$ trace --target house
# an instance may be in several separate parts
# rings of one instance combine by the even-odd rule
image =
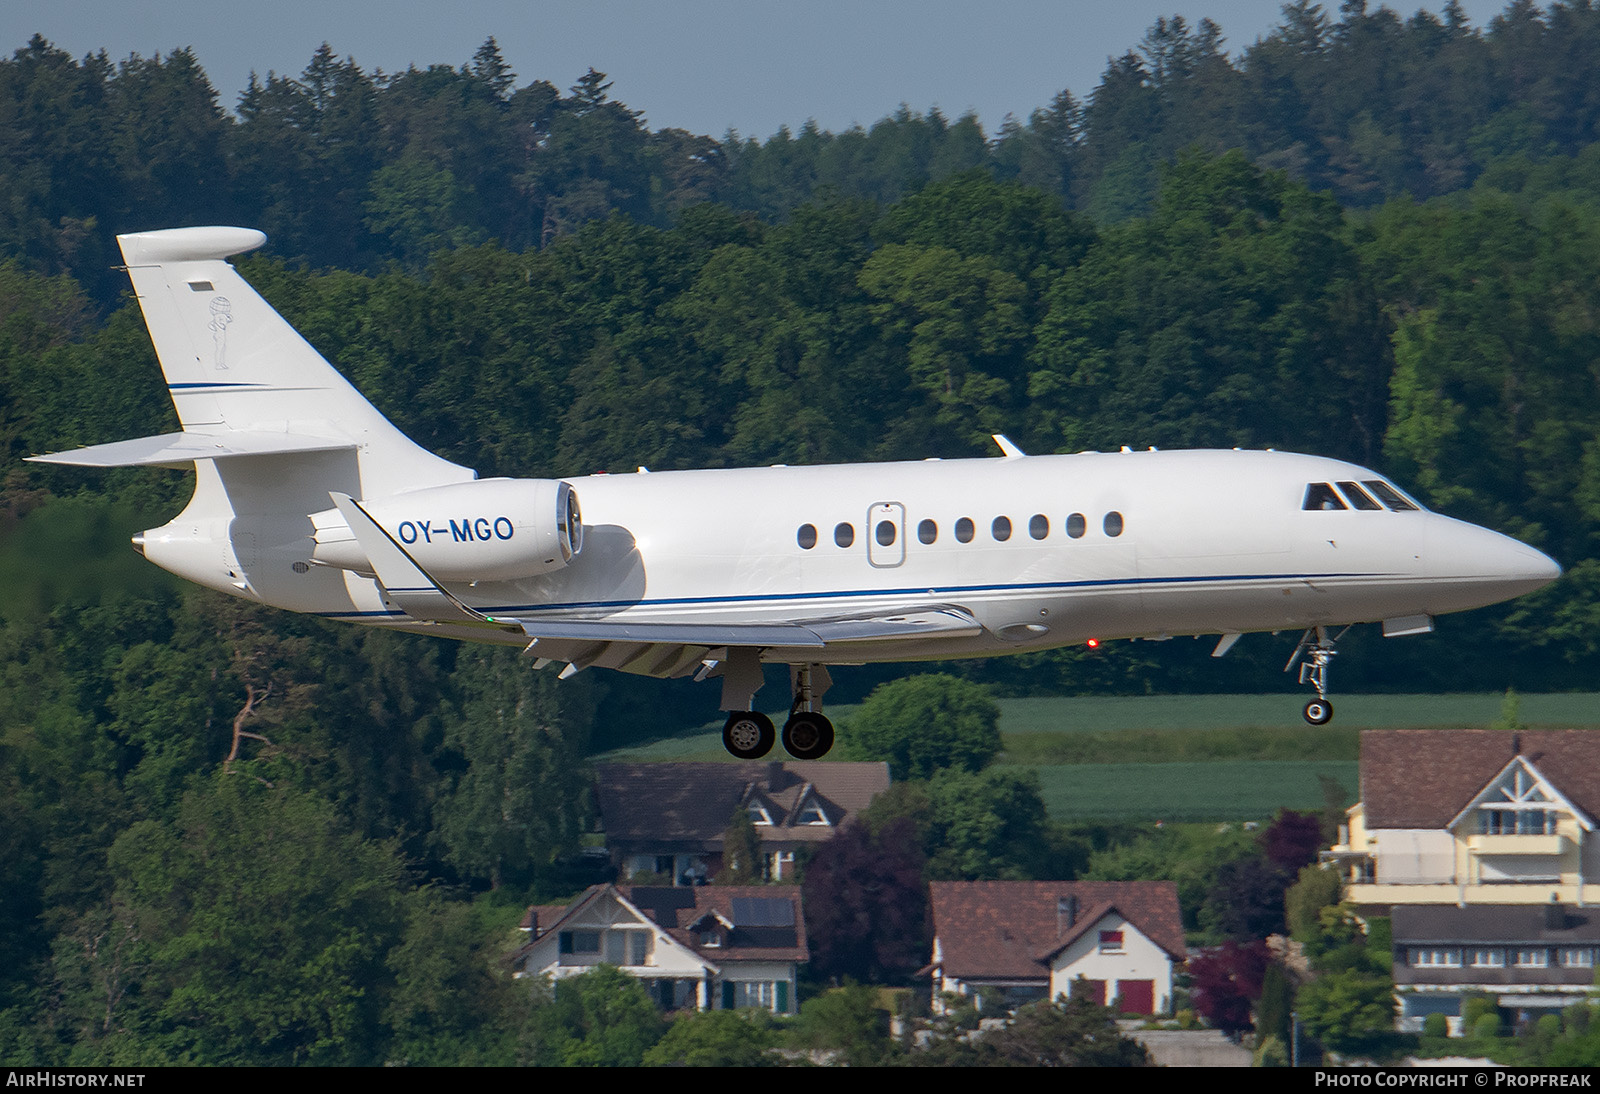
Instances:
[[[1362,732],[1360,747],[1361,801],[1350,809],[1337,843],[1323,858],[1336,864],[1348,882],[1347,898],[1366,914],[1384,914],[1403,906],[1545,905],[1551,901],[1580,907],[1600,903],[1600,841],[1596,841],[1595,818],[1600,815],[1600,733],[1580,730],[1394,730]]]
[[[792,878],[796,851],[832,838],[848,818],[866,807],[889,783],[888,764],[789,760],[785,762],[604,763],[596,767],[597,801],[608,848],[620,879],[659,878],[677,886],[703,884],[723,869],[723,836],[737,812],[749,816],[762,849],[758,873],[768,881]]]
[[[510,960],[515,977],[547,976],[554,980],[583,973],[603,962],[645,981],[651,995],[663,1009],[735,1009],[758,1007],[780,1014],[795,1013],[797,970],[809,957],[799,888],[788,886],[651,887],[593,885],[565,908],[532,907],[523,927],[532,937]]]
[[[1445,1013],[1457,1033],[1466,997],[1485,994],[1524,1020],[1590,1000],[1600,942],[1600,908],[1577,909],[1558,902],[1545,904],[1399,905],[1392,910],[1393,972],[1397,992],[1399,1029],[1418,1032],[1427,1014]]]
[[[1098,1004],[1116,1003],[1124,1013],[1153,1014],[1170,1010],[1174,968],[1187,957],[1175,883],[1167,881],[1118,882],[984,881],[978,882],[933,882],[930,887],[934,930],[933,959],[929,966],[936,1009],[945,1010],[947,995],[968,996],[980,1009],[1011,1008],[1039,999],[1052,999],[1073,993],[1075,982],[1083,977]]]

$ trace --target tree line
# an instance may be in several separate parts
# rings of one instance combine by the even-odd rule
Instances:
[[[72,272],[103,301],[119,292],[110,240],[118,232],[193,223],[245,223],[268,231],[282,257],[308,266],[377,271],[396,261],[416,271],[437,250],[490,241],[521,252],[618,213],[659,228],[706,200],[777,222],[823,194],[890,205],[933,181],[975,169],[1049,193],[1101,224],[1149,213],[1159,193],[1161,166],[1189,146],[1217,153],[1233,147],[1350,207],[1371,208],[1406,192],[1422,200],[1578,155],[1595,141],[1600,110],[1587,78],[1600,64],[1600,10],[1589,0],[1513,0],[1484,28],[1473,27],[1456,0],[1406,18],[1366,0],[1343,0],[1335,13],[1313,0],[1293,0],[1267,35],[1230,51],[1221,26],[1160,18],[1137,45],[1111,60],[1094,89],[1063,90],[1024,119],[980,120],[903,107],[889,118],[834,134],[810,123],[765,137],[651,128],[642,113],[609,97],[605,74],[589,70],[564,92],[548,79],[519,80],[491,37],[468,62],[372,73],[324,43],[300,74],[256,76],[227,103],[190,50],[113,61],[104,51],[76,60],[37,35],[0,67],[0,257],[16,257],[42,273]]]

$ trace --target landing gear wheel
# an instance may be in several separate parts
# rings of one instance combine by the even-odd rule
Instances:
[[[1319,726],[1327,724],[1331,719],[1334,713],[1332,703],[1324,699],[1314,699],[1307,703],[1303,710],[1303,716],[1306,722],[1312,725]]]
[[[776,736],[773,722],[763,713],[752,711],[734,711],[729,714],[723,730],[723,740],[726,750],[735,757],[748,760],[758,759],[766,755],[773,747]]]
[[[834,729],[830,721],[820,713],[802,711],[794,714],[787,720],[782,731],[782,742],[785,750],[793,757],[800,760],[813,760],[822,758],[831,748],[835,739]]]

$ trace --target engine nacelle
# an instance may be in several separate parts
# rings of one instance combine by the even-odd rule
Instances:
[[[582,522],[576,492],[564,480],[488,479],[433,487],[359,503],[369,516],[423,568],[441,581],[515,580],[553,571],[566,566],[582,549]],[[371,573],[371,562],[336,508],[310,515],[315,527],[313,562]]]

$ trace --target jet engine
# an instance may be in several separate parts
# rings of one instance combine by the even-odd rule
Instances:
[[[514,580],[562,569],[581,552],[583,533],[576,491],[564,480],[501,479],[471,481],[422,489],[359,503],[362,509],[427,572],[439,580],[456,582]],[[313,563],[371,573],[368,555],[336,508],[310,515],[315,529]]]

